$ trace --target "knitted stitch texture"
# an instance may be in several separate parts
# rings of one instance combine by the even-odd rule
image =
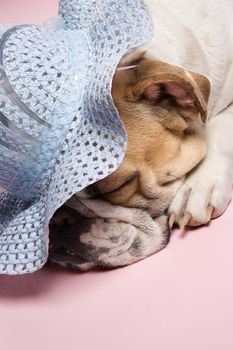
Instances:
[[[97,1],[71,0],[61,0],[59,16],[54,27],[49,28],[30,25],[0,27],[0,208],[0,274],[20,274],[37,271],[48,259],[48,223],[55,211],[76,192],[108,175],[120,165],[126,149],[126,134],[111,96],[111,83],[116,67],[123,55],[132,49],[149,41],[153,33],[153,25],[145,4],[140,0]]]

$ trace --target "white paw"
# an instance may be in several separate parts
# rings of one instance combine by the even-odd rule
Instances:
[[[188,176],[184,184],[181,186],[173,200],[168,210],[170,218],[169,225],[171,228],[175,222],[179,225],[182,230],[186,226],[196,226],[208,223],[211,219],[221,215],[226,209],[231,199],[232,195],[233,169],[231,162],[226,158],[220,155],[213,154],[207,156],[203,163]]]

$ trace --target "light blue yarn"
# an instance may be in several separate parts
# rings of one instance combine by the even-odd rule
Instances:
[[[4,192],[0,194],[0,273],[9,274],[21,274],[36,271],[46,262],[48,254],[48,222],[58,207],[74,194],[90,184],[108,175],[120,165],[126,148],[126,133],[111,98],[111,81],[117,65],[123,55],[133,48],[146,43],[151,39],[153,31],[152,21],[143,1],[135,0],[106,1],[60,0],[60,16],[52,27],[27,26],[5,26],[0,28],[0,58],[1,62],[0,73],[0,187],[4,188]]]

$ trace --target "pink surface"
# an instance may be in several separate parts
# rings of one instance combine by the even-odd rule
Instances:
[[[58,0],[0,0],[0,23],[42,23],[45,19],[56,15],[58,10]]]
[[[182,238],[178,231],[174,232],[169,246],[160,253],[130,267],[108,272],[94,272],[83,274],[76,274],[52,267],[48,267],[32,275],[17,277],[0,276],[0,339],[1,349],[8,350],[54,350],[89,350],[93,349],[110,350],[155,350],[233,350],[233,236],[232,232],[233,218],[233,204],[222,217],[213,221],[209,227],[193,230]],[[56,14],[57,0],[0,0],[0,22],[28,22],[41,23],[43,19]]]

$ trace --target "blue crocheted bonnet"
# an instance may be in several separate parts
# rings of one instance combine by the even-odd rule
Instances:
[[[52,27],[43,27],[32,25],[0,26],[0,274],[20,274],[37,271],[46,262],[48,255],[48,223],[55,211],[69,198],[75,193],[113,172],[121,164],[126,148],[126,133],[111,98],[111,81],[117,65],[122,57],[130,50],[149,41],[153,33],[153,24],[143,0],[60,0],[59,16]]]

